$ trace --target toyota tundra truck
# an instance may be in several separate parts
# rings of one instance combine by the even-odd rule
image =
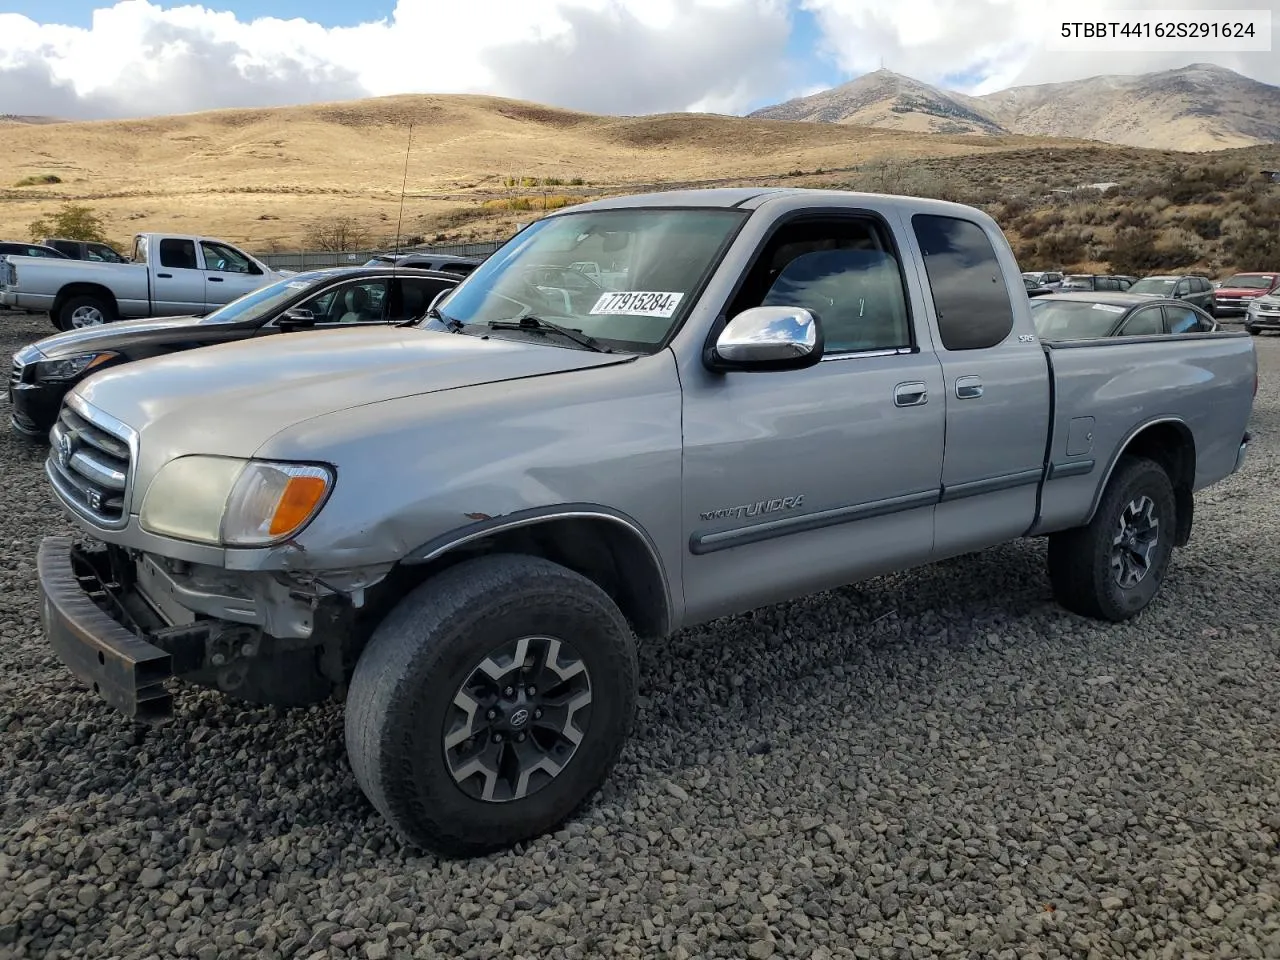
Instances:
[[[637,701],[637,646],[697,623],[1027,537],[1047,537],[1048,579],[1057,601],[1077,615],[1122,622],[1153,603],[1176,549],[1191,538],[1195,493],[1241,468],[1257,380],[1254,346],[1243,330],[1041,343],[1017,265],[997,223],[973,207],[922,199],[830,191],[740,188],[609,198],[552,214],[523,229],[415,323],[224,344],[102,370],[70,392],[52,433],[46,476],[82,535],[44,539],[37,554],[47,640],[71,672],[117,710],[139,719],[172,713],[175,678],[254,702],[288,705],[344,700],[346,750],[359,787],[410,844],[460,856],[501,848],[554,829],[596,791],[624,747]],[[577,269],[582,260],[613,265],[607,279]]]

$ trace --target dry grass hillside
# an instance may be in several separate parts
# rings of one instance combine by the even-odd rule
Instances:
[[[545,193],[553,205],[607,192],[713,181],[766,181],[794,174],[846,170],[883,158],[957,158],[1024,148],[1031,143],[1072,143],[1011,137],[974,138],[821,124],[799,124],[691,114],[626,118],[596,116],[508,100],[475,96],[404,96],[291,108],[221,111],[143,120],[6,125],[0,141],[0,238],[25,238],[27,224],[68,200],[87,204],[104,217],[110,236],[120,242],[142,229],[210,233],[260,249],[298,249],[311,222],[333,216],[354,218],[377,239],[394,235],[409,122],[414,123],[403,234],[445,239],[498,235],[543,205]]]
[[[134,121],[6,125],[0,143],[0,238],[25,238],[28,223],[70,201],[86,204],[104,218],[109,236],[121,243],[138,231],[167,230],[216,234],[260,252],[301,249],[316,222],[342,217],[377,245],[389,245],[395,230],[408,126],[414,124],[403,235],[437,243],[500,237],[541,211],[603,194],[694,185],[787,184],[932,196],[976,204],[998,218],[1024,266],[1123,270],[1280,268],[1280,186],[1265,182],[1258,170],[1280,168],[1280,145],[1201,154],[1122,147],[1077,140],[866,128],[844,123],[806,123],[686,114],[632,118],[602,117],[485,96],[405,96],[293,108],[225,111]],[[1064,196],[1055,191],[1106,180],[1118,187]]]

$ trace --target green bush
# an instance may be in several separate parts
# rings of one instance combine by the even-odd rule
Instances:
[[[44,174],[25,177],[19,180],[15,183],[15,187],[21,187],[58,184],[62,182],[61,178],[52,174]]]

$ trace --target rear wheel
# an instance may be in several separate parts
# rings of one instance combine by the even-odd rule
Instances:
[[[379,812],[409,842],[450,855],[473,855],[506,847],[549,831],[573,813],[600,787],[625,743],[636,706],[637,665],[632,631],[612,600],[588,578],[539,557],[496,555],[463,562],[423,584],[398,604],[377,629],[357,663],[348,694],[344,736],[356,781]]]
[[[1256,336],[1260,334],[1260,329],[1254,326],[1246,326],[1246,330],[1247,330],[1249,334]]]
[[[1120,622],[1137,614],[1149,604],[1158,591],[1171,559],[1176,528],[1176,500],[1172,484],[1164,468],[1150,459],[1126,456],[1119,461],[1092,521],[1084,527],[1052,535],[1049,540],[1048,567],[1055,598],[1067,609],[1085,616]]]
[[[108,303],[105,299],[91,295],[77,295],[69,298],[61,307],[55,319],[55,326],[64,331],[98,326],[116,320],[116,312],[113,304]]]

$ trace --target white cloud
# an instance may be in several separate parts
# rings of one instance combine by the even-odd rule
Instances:
[[[448,4],[424,0],[399,0],[391,18],[349,27],[329,28],[301,19],[262,18],[250,21],[199,6],[163,7],[144,0],[123,0],[95,12],[89,29],[39,23],[17,14],[0,14],[0,88],[6,111],[80,117],[160,114],[224,106],[265,105],[412,92],[486,92],[596,111],[639,113],[692,109],[734,111],[776,88],[785,74],[783,55],[789,31],[786,0],[479,0]]]
[[[1172,68],[1194,61],[1212,61],[1269,82],[1280,83],[1280,36],[1271,54],[1056,53],[1043,49],[1053,23],[1042,0],[461,0],[399,0],[390,17],[350,27],[328,27],[303,19],[251,19],[197,5],[165,6],[145,0],[122,0],[96,10],[88,29],[38,22],[16,14],[0,14],[0,108],[8,112],[84,117],[152,115],[228,106],[271,105],[411,92],[493,93],[592,111],[629,114],[687,110],[729,112],[815,90],[813,66],[828,66],[835,81],[884,66],[931,83],[964,76],[959,88],[980,94],[1011,85]],[[786,60],[794,12],[801,7],[812,14],[822,33],[817,48],[800,64]],[[1066,15],[1080,19],[1095,11],[1165,8],[1179,0],[1077,0]],[[1234,8],[1240,0],[1197,0],[1198,8]]]

